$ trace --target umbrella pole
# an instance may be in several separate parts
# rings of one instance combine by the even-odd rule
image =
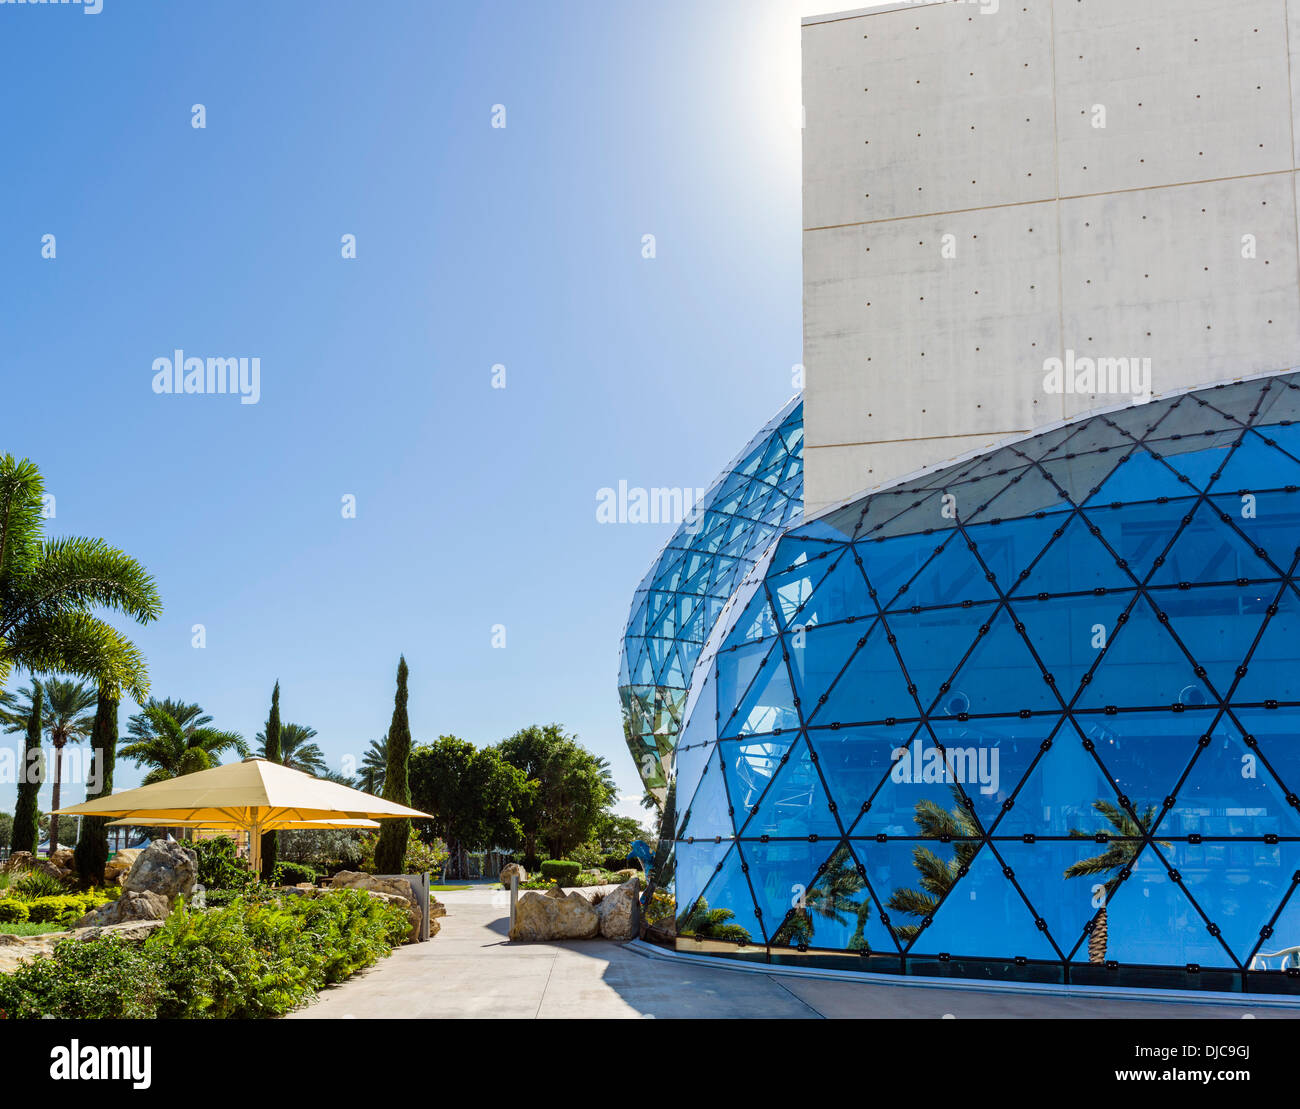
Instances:
[[[260,821],[254,820],[250,826],[249,831],[250,840],[249,849],[250,866],[255,877],[260,877],[261,857],[261,846]]]

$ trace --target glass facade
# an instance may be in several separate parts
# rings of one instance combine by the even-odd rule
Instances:
[[[1187,393],[1077,420],[885,488],[786,531],[746,575],[708,641],[692,676],[673,780],[671,868],[679,948],[767,960],[911,974],[1264,991],[1300,991],[1300,582],[1300,374],[1287,374]]]
[[[803,491],[801,398],[796,396],[747,444],[688,513],[635,592],[622,647],[619,682],[625,738],[646,789],[663,805],[690,677],[709,634],[736,586],[753,567],[757,554],[769,547],[777,535],[800,519]]]

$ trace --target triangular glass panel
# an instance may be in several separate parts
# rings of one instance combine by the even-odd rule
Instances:
[[[961,534],[955,532],[920,573],[910,583],[904,584],[891,599],[879,596],[883,609],[896,610],[919,606],[924,608],[968,602],[995,601],[998,594],[992,583],[986,581],[986,570]]]
[[[950,689],[941,694],[936,705],[926,707],[928,711],[955,716],[963,713],[980,714],[1059,709],[1062,705],[1043,675],[1011,613],[1004,606],[990,621],[987,632],[978,637],[969,655],[951,681]]]
[[[987,848],[977,853],[969,865],[969,873],[960,879],[935,913],[933,924],[920,935],[910,950],[912,954],[945,952],[956,955],[996,958],[1020,957],[1050,960],[1059,958],[1043,930],[1036,926],[1034,914],[1011,881],[1003,874],[1003,867],[992,849]]]
[[[882,542],[858,542],[853,548],[863,560],[862,567],[871,587],[876,590],[876,600],[881,607],[888,608],[902,589],[919,574],[923,574],[923,568],[943,550],[945,543],[954,540],[961,542],[956,532],[947,531],[901,536]]]
[[[981,627],[991,622],[997,609],[995,604],[980,604],[965,608],[950,608],[917,613],[895,612],[887,618],[888,632],[894,636],[908,677],[917,689],[917,698],[924,709],[935,704],[978,636]]]
[[[961,721],[932,719],[929,725],[932,735],[944,749],[947,763],[972,804],[980,824],[986,829],[992,829],[1005,810],[1005,803],[1012,797],[1040,753],[1042,743],[1056,731],[1060,719],[1052,716],[1039,716],[1028,719],[1004,718]]]
[[[1101,505],[1152,501],[1163,496],[1172,499],[1194,496],[1200,491],[1146,450],[1138,447],[1120,463],[1109,477],[1086,498],[1085,507],[1091,508]]]
[[[781,766],[787,761],[785,757],[791,746],[799,737],[799,732],[787,732],[779,736],[767,735],[739,740],[723,740],[718,745],[718,753],[727,780],[728,792],[736,812],[735,821],[737,826],[743,825],[749,813],[767,792]]]
[[[958,871],[974,857],[980,846],[978,841],[941,842],[936,840],[890,839],[885,843],[856,837],[849,842],[867,872],[867,880],[882,908],[884,921],[901,949],[906,949],[924,930],[943,897],[959,882]]]
[[[1024,626],[1026,635],[1051,678],[1059,696],[1067,705],[1073,702],[1084,677],[1097,661],[1109,630],[1115,628],[1117,619],[1130,605],[1136,591],[1130,589],[1108,592],[1101,596],[1085,594],[1072,597],[1041,600],[1036,597],[1014,599],[1014,613]]]
[[[877,621],[867,619],[809,628],[805,631],[786,635],[785,639],[796,690],[807,718],[815,717],[823,706],[819,702],[830,699],[827,694],[858,649],[857,642],[869,634]],[[895,663],[894,672],[899,672]]]
[[[807,743],[801,740],[786,752],[784,765],[779,766],[771,784],[756,806],[749,811],[748,819],[741,829],[741,835],[748,840],[763,837],[808,839],[813,836],[839,838],[842,833],[824,789]]]
[[[1289,486],[1300,486],[1300,461],[1279,447],[1292,429],[1280,428],[1264,428],[1244,433],[1240,443],[1233,452],[1213,490],[1222,494],[1284,489]]]
[[[857,634],[847,666],[830,687],[822,704],[810,703],[809,722],[823,725],[838,723],[849,724],[919,717],[920,711],[899,665],[895,649],[888,641],[888,634],[882,622],[870,625],[863,623],[850,626]],[[845,632],[838,628],[831,642],[842,647]]]
[[[1297,796],[1296,804],[1300,806],[1300,726],[1292,712],[1255,708],[1233,708],[1232,713],[1246,737],[1255,742],[1260,764],[1256,773],[1275,777],[1285,797]]]
[[[1190,517],[1195,504],[1193,500],[1179,500],[1165,503],[1136,504],[1113,508],[1108,505],[1099,505],[1088,509],[1085,518],[1089,524],[1097,526],[1101,538],[1127,566],[1128,570],[1138,582],[1144,581],[1155,561],[1161,555],[1183,525],[1183,517]]]
[[[693,905],[705,889],[708,883],[720,868],[724,857],[734,844],[730,839],[717,842],[713,840],[697,840],[692,844],[683,839],[675,844],[675,898],[678,906],[685,907]]]
[[[721,721],[719,737],[726,738],[800,727],[800,720],[795,694],[791,685],[789,669],[783,656],[782,643],[778,641],[760,668],[754,680],[729,717]]]
[[[1115,790],[1142,827],[1151,828],[1164,809],[1165,799],[1175,795],[1180,781],[1198,750],[1199,738],[1214,725],[1216,710],[1208,707],[1181,712],[1130,712],[1113,715],[1097,714],[1075,714],[1075,725],[1113,781]],[[1141,828],[1132,825],[1128,816],[1123,829],[1094,820],[1084,831],[1105,831],[1111,834],[1141,835]]]
[[[1076,707],[1081,709],[1118,708],[1153,708],[1178,704],[1186,706],[1205,705],[1213,700],[1212,693],[1196,674],[1178,644],[1158,618],[1151,604],[1139,596],[1121,626],[1105,629],[1106,647],[1089,682],[1077,698]]]
[[[1249,659],[1247,672],[1228,696],[1233,705],[1276,701],[1300,701],[1300,601],[1291,589],[1286,589],[1276,603],[1277,611],[1267,618],[1262,635]]]
[[[818,947],[830,946],[816,938],[819,913],[810,912],[809,892],[820,876],[818,870],[838,847],[834,841],[787,841],[765,843],[746,841],[743,846],[744,856],[751,866],[750,877],[757,906],[761,909],[764,927],[774,947],[793,947],[801,944]],[[848,874],[861,885],[862,879],[851,867]],[[837,906],[823,902],[833,912]]]
[[[856,820],[865,802],[869,802],[894,765],[897,752],[907,748],[920,726],[916,721],[891,725],[809,729],[808,741],[818,756],[818,761],[830,799],[835,803],[846,827]]]
[[[1268,931],[1268,935],[1258,934],[1251,944],[1247,936],[1238,941],[1247,951],[1237,950],[1238,956],[1249,969],[1263,971],[1281,971],[1300,968],[1300,921],[1300,865],[1294,865],[1288,874],[1288,865],[1300,862],[1291,858],[1295,844],[1287,844],[1276,847],[1280,864],[1275,874],[1270,874],[1266,880],[1270,890],[1283,890],[1282,897],[1277,898],[1280,910],[1275,909],[1261,925],[1260,932]]]
[[[1210,499],[1216,512],[1230,516],[1235,527],[1242,532],[1251,546],[1264,552],[1274,573],[1287,573],[1295,559],[1297,544],[1300,539],[1300,488],[1290,492],[1234,493],[1217,495]]]
[[[678,793],[678,808],[682,815],[677,838],[712,839],[719,836],[725,838],[732,837],[735,831],[731,812],[732,805],[727,793],[722,766],[716,752],[711,752],[694,795],[687,806],[683,808],[683,793]]]
[[[878,790],[870,800],[870,806],[852,825],[853,836],[880,835],[932,838],[943,836],[981,836],[984,830],[975,811],[967,804],[958,778],[964,767],[964,755],[949,757],[936,743],[928,730],[923,726],[902,753],[898,754]],[[972,776],[979,778],[978,754]],[[977,779],[971,786],[977,793],[980,787]]]
[[[1278,594],[1278,583],[1267,582],[1220,586],[1196,586],[1188,589],[1170,588],[1149,590],[1148,595],[1158,610],[1168,617],[1168,626],[1205,673],[1205,678],[1220,697],[1225,696],[1235,681],[1236,669],[1245,662],[1268,609]]]
[[[763,943],[764,935],[759,918],[756,912],[746,873],[748,868],[737,844],[733,846],[723,860],[722,869],[714,874],[701,897],[691,906],[678,902],[677,936],[732,942],[738,944]]]
[[[1165,557],[1163,562],[1150,577],[1149,584],[1156,586],[1169,584],[1222,582],[1240,579],[1265,579],[1278,576],[1276,571],[1253,551],[1242,535],[1220,519],[1220,515],[1208,502],[1202,502],[1194,512],[1190,523],[1185,525]]]

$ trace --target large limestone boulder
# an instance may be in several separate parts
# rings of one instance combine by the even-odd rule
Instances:
[[[129,890],[124,890],[118,899],[93,910],[78,920],[74,926],[76,929],[99,928],[132,922],[165,920],[172,910],[172,899],[148,890]]]
[[[528,873],[522,865],[515,863],[509,863],[504,866],[500,872],[499,877],[501,884],[503,888],[509,889],[511,885],[511,879],[513,875],[517,874],[521,886],[528,881]]]
[[[114,936],[127,942],[142,944],[154,930],[162,925],[162,920],[136,921],[107,926],[86,928],[75,932],[48,933],[36,936],[23,937],[0,933],[0,974],[13,972],[23,962],[38,957],[50,955],[57,944],[66,940],[87,941],[95,940],[101,937]]]
[[[188,899],[194,888],[197,878],[197,853],[179,843],[157,839],[137,856],[126,878],[122,883],[124,890],[135,892],[148,892],[160,895],[169,903],[177,896]]]
[[[634,877],[601,898],[596,907],[600,925],[600,933],[603,938],[627,942],[637,937],[639,930],[639,881]]]
[[[122,885],[143,849],[139,848],[128,848],[118,851],[105,865],[105,883],[109,885]]]
[[[354,888],[385,895],[385,899],[392,898],[407,902],[411,927],[408,942],[413,943],[420,942],[423,920],[423,913],[410,882],[402,878],[385,878],[361,872],[342,871],[332,876],[331,889]],[[434,903],[431,898],[430,931],[431,938],[440,928],[434,928],[432,907]],[[441,911],[436,915],[445,915],[445,908],[439,905]]]
[[[60,848],[48,857],[48,862],[62,870],[71,871],[75,870],[75,858],[74,851],[70,848]]]
[[[531,891],[520,896],[516,908],[515,920],[510,932],[510,939],[527,942],[592,938],[599,934],[600,922],[595,906],[576,891],[547,890],[546,895]]]

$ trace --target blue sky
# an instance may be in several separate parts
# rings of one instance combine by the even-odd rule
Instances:
[[[103,0],[103,9],[0,5],[0,66],[9,101],[0,121],[6,168],[0,178],[0,449],[37,461],[57,502],[49,533],[102,536],[136,556],[156,575],[166,607],[161,621],[131,633],[149,658],[154,694],[192,700],[251,741],[279,678],[285,719],[315,726],[334,765],[387,729],[398,653],[411,664],[410,718],[417,742],[448,733],[489,744],[532,722],[559,721],[613,763],[631,813],[640,788],[622,741],[616,689],[618,644],[633,590],[672,527],[596,523],[596,491],[609,485],[702,487],[791,393],[791,366],[801,361],[799,15],[817,9],[783,0],[709,0],[471,3]],[[187,355],[261,358],[261,400],[154,394],[152,362],[180,347]],[[356,235],[357,259],[341,259],[342,235]],[[491,388],[493,365],[505,364],[507,388]],[[492,625],[506,625],[506,648],[491,647]],[[56,235],[56,259],[41,258],[44,234]],[[206,626],[206,648],[191,647],[192,625]],[[644,234],[656,236],[656,258],[641,257]],[[207,128],[192,128],[192,105],[202,103]],[[0,808],[12,808],[14,786],[0,784]],[[506,106],[506,128],[491,127],[495,104]],[[356,496],[356,518],[341,515],[344,495]],[[139,781],[128,763],[119,785]]]

